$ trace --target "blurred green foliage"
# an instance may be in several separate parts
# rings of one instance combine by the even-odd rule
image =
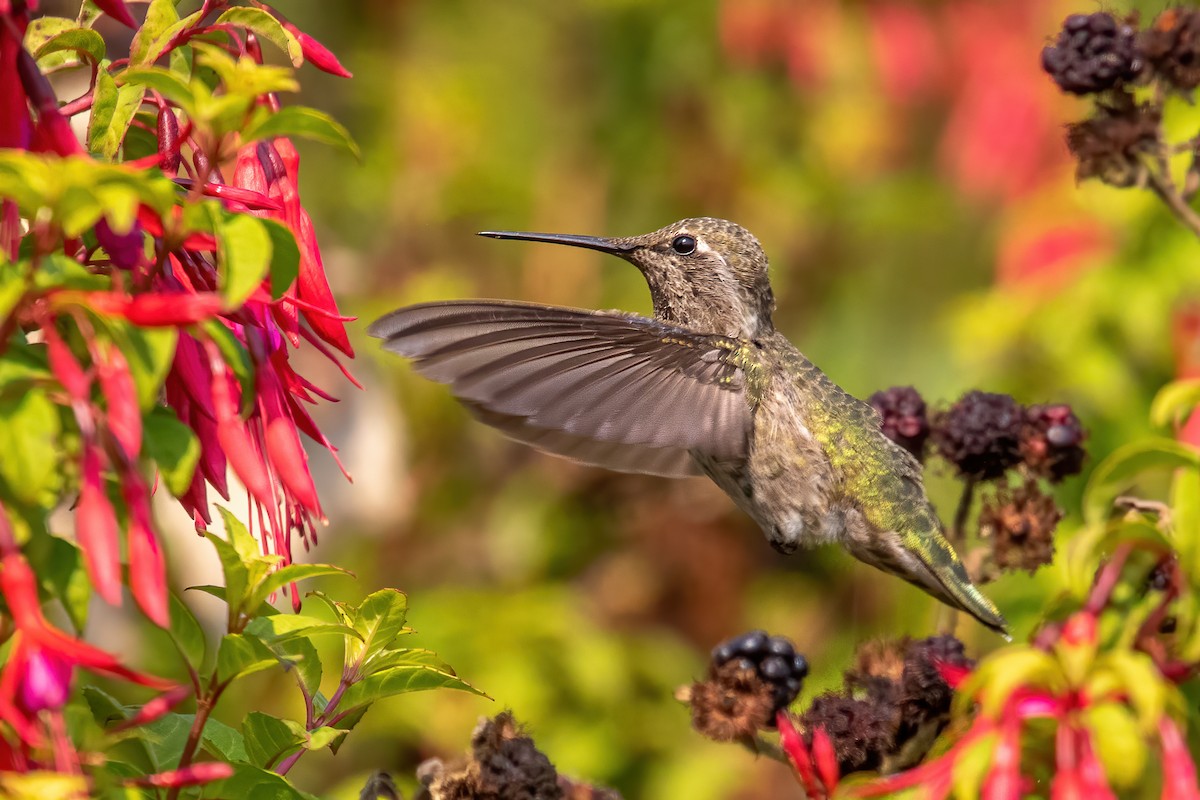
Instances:
[[[686,215],[734,218],[757,233],[772,259],[780,328],[835,379],[859,397],[892,384],[913,384],[935,405],[973,387],[1012,393],[1022,402],[1069,401],[1090,430],[1091,466],[1122,443],[1148,433],[1150,400],[1175,372],[1171,334],[1174,309],[1197,294],[1196,243],[1148,195],[1074,183],[1060,127],[1080,111],[1037,71],[1037,53],[1073,5],[1060,2],[700,2],[375,2],[299,5],[284,10],[341,56],[355,80],[313,75],[303,100],[344,121],[363,147],[363,164],[306,149],[305,187],[339,296],[365,321],[408,301],[479,296],[647,312],[648,294],[634,269],[594,254],[476,239],[474,230],[506,228],[620,235],[644,232]],[[353,798],[368,772],[383,768],[408,781],[421,758],[460,753],[477,718],[511,706],[562,771],[618,787],[629,797],[766,798],[798,792],[785,769],[697,738],[670,692],[702,673],[709,645],[737,631],[758,626],[792,637],[815,668],[805,698],[837,684],[857,641],[875,635],[929,632],[936,614],[931,600],[832,551],[779,557],[713,486],[602,473],[538,455],[470,421],[442,388],[425,383],[360,336],[357,376],[400,411],[356,420],[375,445],[401,454],[393,474],[356,477],[396,487],[387,513],[355,513],[352,486],[316,556],[356,571],[363,591],[392,585],[409,593],[416,645],[432,648],[495,701],[441,691],[380,705],[362,723],[353,748],[303,760],[292,774],[309,791]],[[881,13],[896,5],[928,22],[930,65],[914,97],[896,95],[878,42],[894,34]],[[1023,638],[1048,599],[1070,583],[1058,563],[1033,576],[1011,575],[988,588]],[[1078,228],[1086,243],[1041,261],[1028,242]],[[787,47],[754,42],[743,16],[768,8]],[[1081,479],[1062,487],[1063,539],[1077,531]],[[951,509],[957,487],[941,466],[928,479],[938,507]],[[976,655],[1001,643],[966,621],[959,632]],[[989,110],[985,101],[1015,98],[1028,104]],[[1032,176],[1016,188],[1002,184],[1007,173]],[[355,436],[337,440],[349,456]]]

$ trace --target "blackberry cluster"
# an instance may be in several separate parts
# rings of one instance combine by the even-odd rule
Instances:
[[[1137,78],[1142,69],[1143,60],[1139,51],[1136,31],[1130,23],[1117,21],[1110,13],[1099,12],[1088,15],[1078,14],[1067,17],[1054,44],[1044,48],[1041,57],[1043,68],[1063,90],[1078,95],[1086,95],[1106,91]]]
[[[1080,473],[1085,455],[1083,443],[1087,435],[1079,419],[1067,404],[1029,406],[1025,413],[1025,423],[1022,430],[1020,449],[1024,463],[1034,472],[1056,483],[1068,476]]]
[[[930,434],[930,428],[926,404],[916,389],[910,386],[897,386],[872,394],[868,400],[869,404],[880,414],[882,430],[887,437],[914,455],[919,461],[923,460],[926,441]]]
[[[732,662],[745,671],[753,669],[762,681],[771,686],[775,711],[786,707],[797,698],[804,679],[808,675],[809,667],[804,656],[797,653],[792,642],[781,636],[770,636],[763,630],[754,630],[719,644],[712,652],[711,658],[712,666],[718,669]]]
[[[1019,445],[1024,416],[1021,406],[1009,395],[989,393],[976,390],[967,393],[937,418],[933,433],[934,441],[939,453],[965,476],[986,480],[1002,477],[1006,470],[1020,462]]]

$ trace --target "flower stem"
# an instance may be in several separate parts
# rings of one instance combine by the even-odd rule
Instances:
[[[182,769],[190,765],[198,750],[207,721],[224,690],[228,686],[228,682],[218,683],[217,674],[215,669],[209,681],[209,688],[205,695],[197,698],[197,707],[193,722],[181,754],[177,769]],[[170,788],[166,800],[176,800],[182,787],[177,785]]]

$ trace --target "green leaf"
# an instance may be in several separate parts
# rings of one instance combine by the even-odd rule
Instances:
[[[1171,525],[1170,529],[1173,542],[1179,553],[1179,558],[1184,572],[1194,580],[1200,580],[1200,469],[1181,469],[1175,473],[1171,488]]]
[[[253,608],[266,601],[271,594],[292,583],[324,575],[351,575],[347,570],[336,566],[323,564],[291,564],[279,568],[270,573],[263,581],[255,586],[249,597],[247,606]]]
[[[195,12],[182,19],[179,18],[173,0],[152,0],[142,26],[135,35],[130,48],[130,64],[135,65],[152,64],[160,58],[173,38],[179,33],[199,21],[203,14],[203,9]]]
[[[235,774],[222,781],[205,785],[205,795],[210,797],[233,798],[255,798],[255,800],[320,800],[316,796],[303,792],[291,784],[286,778],[275,773],[247,764],[234,764]]]
[[[35,531],[25,546],[25,554],[38,576],[40,585],[47,594],[59,600],[76,630],[82,631],[86,623],[91,592],[91,586],[79,547],[74,543],[48,533]]]
[[[1133,484],[1142,473],[1154,469],[1170,469],[1182,467],[1200,468],[1200,453],[1180,443],[1167,439],[1150,439],[1125,445],[1114,452],[1092,471],[1084,496],[1085,514],[1089,521],[1098,521],[1107,516],[1114,499]]]
[[[228,634],[223,637],[219,646],[217,658],[217,668],[218,680],[223,682],[238,679],[254,673],[275,667],[279,663],[278,659],[266,645],[255,637],[238,634]]]
[[[446,663],[433,651],[422,648],[402,648],[377,654],[371,659],[367,675],[399,666],[427,666],[449,674],[457,674],[455,670]]]
[[[276,221],[263,219],[263,221],[271,241],[270,282],[272,299],[279,299],[292,285],[298,276],[300,260],[300,252],[294,236],[287,227]]]
[[[242,522],[228,509],[222,506],[217,506],[220,515],[226,530],[227,540],[231,544],[242,561],[247,563],[262,556],[257,542]]]
[[[89,151],[93,153],[102,153],[102,140],[107,136],[117,105],[118,93],[117,85],[107,69],[100,68],[97,72],[96,81],[93,93],[93,104],[89,121],[87,137]],[[107,156],[108,160],[112,160],[112,156]]]
[[[34,53],[34,57],[39,60],[49,54],[66,51],[74,52],[91,62],[97,64],[105,58],[105,43],[103,37],[95,31],[87,28],[69,28],[52,35],[41,44]]]
[[[1115,650],[1101,655],[1097,661],[1096,670],[1106,669],[1111,670],[1118,676],[1121,685],[1128,694],[1143,731],[1147,736],[1156,730],[1166,708],[1168,688],[1152,659],[1144,653],[1127,650]]]
[[[347,640],[346,663],[363,665],[374,655],[389,648],[398,636],[405,631],[404,625],[407,612],[407,599],[404,593],[394,589],[383,589],[368,596],[358,608],[352,625],[361,635],[361,642]]]
[[[205,535],[214,546],[221,564],[225,586],[225,599],[229,607],[230,623],[231,627],[242,605],[249,581],[249,570],[234,546],[218,535],[207,531]]]
[[[194,113],[196,106],[196,97],[191,84],[182,76],[172,71],[157,67],[132,67],[120,73],[118,84],[122,86],[136,86],[155,90],[166,99],[177,104],[190,115]]]
[[[360,150],[347,129],[327,114],[312,108],[301,106],[285,106],[276,112],[257,115],[244,134],[245,142],[282,136],[304,138],[334,146],[349,153],[357,158],[361,157]]]
[[[168,713],[156,720],[150,722],[140,728],[140,738],[145,745],[156,770],[161,771],[177,767],[190,731],[195,719],[193,714]],[[239,731],[211,717],[205,721],[200,741],[202,748],[226,761],[245,760],[246,752]]]
[[[358,638],[359,634],[352,628],[314,617],[297,614],[278,614],[269,616],[258,617],[248,623],[245,632],[258,638],[269,644],[299,637],[310,637],[320,635],[337,635]]]
[[[110,161],[115,160],[122,147],[134,117],[142,104],[146,89],[139,85],[125,85],[116,88],[116,98],[110,117],[103,129],[99,129],[93,124],[89,129],[89,147],[93,152],[97,152]]]
[[[310,638],[290,638],[282,640],[268,642],[267,646],[272,650],[288,670],[294,670],[294,675],[302,691],[309,697],[315,697],[319,694],[323,673],[322,664],[318,653]]]
[[[213,756],[227,762],[245,762],[248,757],[246,745],[240,731],[220,721],[210,717],[206,722],[201,741],[202,746]]]
[[[110,695],[94,685],[89,684],[82,687],[82,694],[96,723],[102,728],[107,728],[128,718],[124,705]]]
[[[344,692],[337,708],[340,713],[398,694],[444,688],[461,690],[473,694],[487,697],[484,693],[454,675],[423,665],[395,667],[372,674],[353,684]]]
[[[201,452],[200,442],[194,432],[177,418],[173,412],[159,405],[143,418],[144,435],[142,451],[154,461],[168,490],[176,497],[182,496],[190,487]]]
[[[272,767],[284,756],[301,745],[307,737],[307,733],[302,726],[291,720],[284,720],[256,711],[247,715],[242,724],[242,732],[250,763],[266,768]]]
[[[1158,427],[1180,426],[1200,403],[1200,378],[1172,382],[1161,389],[1155,397],[1151,406],[1150,416],[1152,424]]]
[[[232,26],[243,27],[278,46],[289,58],[293,66],[300,67],[304,61],[302,49],[298,40],[290,31],[286,30],[276,18],[264,10],[250,7],[235,7],[227,10],[218,17],[214,24],[227,24]]]
[[[12,497],[28,505],[48,508],[56,503],[63,480],[60,468],[61,450],[58,440],[60,429],[60,417],[55,404],[48,399],[44,390],[33,390],[17,396],[0,397],[0,474]]]
[[[231,214],[226,214],[216,229],[220,289],[231,306],[240,306],[267,276],[272,256],[272,240],[263,222],[257,218],[247,214]]]
[[[958,800],[974,800],[980,796],[980,791],[993,759],[993,752],[997,743],[998,736],[992,732],[979,737],[964,749],[961,755],[953,760],[952,783],[954,797]]]
[[[1109,702],[1089,706],[1084,712],[1084,721],[1092,733],[1092,740],[1109,781],[1117,788],[1132,788],[1142,783],[1147,760],[1147,747],[1144,734],[1133,714],[1122,704]]]
[[[30,20],[24,36],[24,45],[29,52],[35,53],[54,37],[66,32],[80,27],[76,21],[65,17],[49,16],[43,16]]]
[[[111,283],[103,277],[91,272],[79,262],[62,253],[52,253],[43,258],[37,270],[33,272],[31,277],[33,286],[39,289],[52,290],[62,288],[82,290],[108,289]]]
[[[169,596],[170,604],[170,636],[182,656],[197,671],[204,663],[207,646],[207,639],[202,627],[190,609],[173,591]]]

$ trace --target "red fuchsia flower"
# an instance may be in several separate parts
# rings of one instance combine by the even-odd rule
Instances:
[[[1163,716],[1159,722],[1159,735],[1161,744],[1163,780],[1162,800],[1200,800],[1200,785],[1198,781],[1196,765],[1178,726],[1171,717]]]
[[[1020,771],[1020,718],[1010,711],[1005,717],[999,728],[998,737],[993,753],[991,765],[982,787],[982,800],[1018,800],[1022,795],[1022,779]]]
[[[123,0],[94,0],[96,6],[105,13],[130,28],[136,30],[138,26],[125,4]]]
[[[818,776],[811,752],[786,711],[781,709],[776,714],[776,724],[780,734],[780,744],[802,784],[808,797],[812,800],[824,799],[827,794]]]
[[[5,517],[0,523],[4,529],[0,537],[0,591],[6,600],[15,630],[13,650],[0,672],[0,721],[8,724],[20,740],[31,746],[37,746],[44,740],[36,719],[39,712],[60,707],[70,683],[71,672],[76,667],[158,689],[174,688],[171,682],[130,669],[109,653],[72,637],[49,624],[44,618],[37,592],[37,577],[15,546]]]
[[[212,292],[149,292],[133,295],[102,291],[84,292],[66,290],[53,293],[49,298],[51,307],[56,309],[68,306],[82,306],[99,313],[123,318],[138,326],[155,327],[186,326],[214,318],[224,307],[224,300],[219,294]]]

